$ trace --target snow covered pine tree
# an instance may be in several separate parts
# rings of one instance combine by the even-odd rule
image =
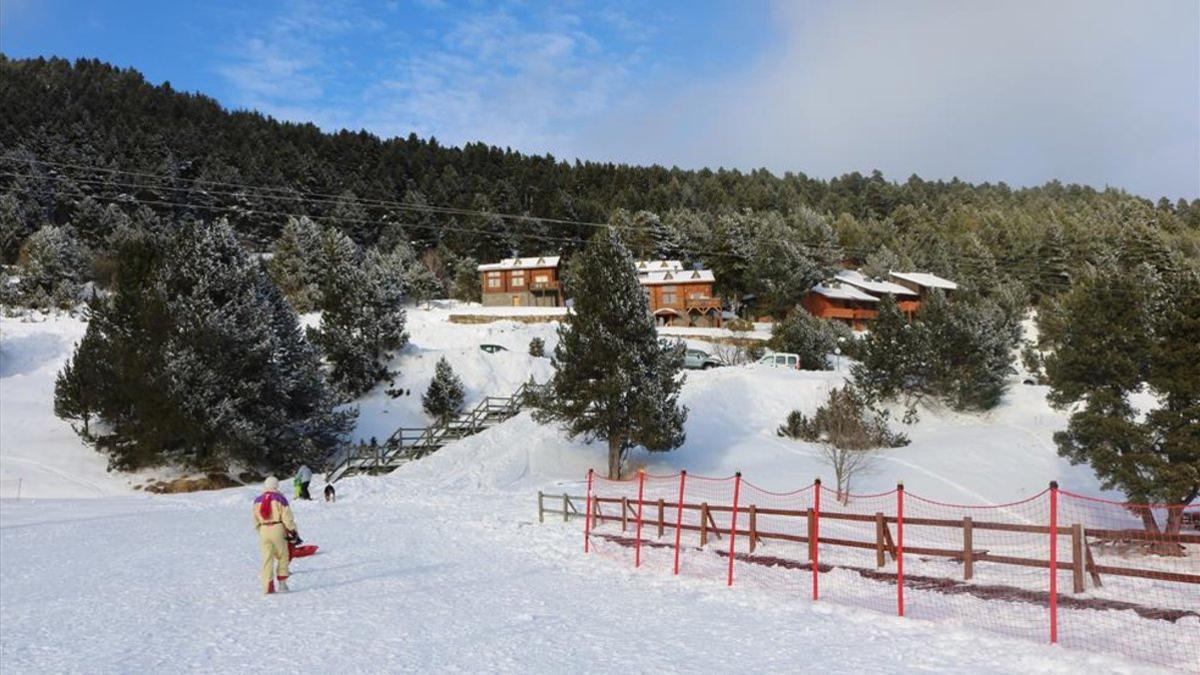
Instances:
[[[445,422],[457,415],[462,409],[464,401],[464,389],[460,378],[456,375],[445,357],[441,357],[435,367],[435,374],[426,393],[422,397],[423,408],[426,412],[440,422]]]
[[[583,436],[586,440],[605,439],[608,445],[608,475],[619,479],[623,457],[631,448],[640,445],[651,451],[668,451],[679,447],[685,439],[683,427],[688,411],[677,402],[682,382],[683,348],[659,343],[646,300],[638,283],[633,258],[614,233],[607,231],[595,235],[585,249],[574,257],[565,280],[574,302],[572,319],[558,328],[559,340],[552,360],[557,371],[535,416],[540,422],[558,421],[572,437]]]

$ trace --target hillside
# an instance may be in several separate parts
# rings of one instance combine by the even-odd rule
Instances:
[[[1078,266],[1116,252],[1131,262],[1162,262],[1162,256],[1200,257],[1200,200],[1147,200],[1118,190],[1054,183],[1026,189],[909,177],[901,182],[853,173],[823,181],[803,174],[645,167],[565,161],[476,143],[459,148],[416,137],[381,139],[364,132],[323,133],[314,126],[279,122],[251,111],[228,111],[211,98],[150,83],[137,72],[94,61],[13,60],[0,56],[0,199],[0,257],[11,262],[25,238],[43,224],[73,224],[85,241],[102,248],[110,223],[99,212],[111,203],[130,216],[142,205],[170,219],[227,217],[254,249],[269,249],[288,216],[306,215],[340,227],[363,245],[407,239],[418,251],[435,250],[441,259],[466,255],[483,262],[519,253],[570,253],[594,232],[596,222],[625,226],[638,256],[680,258],[713,268],[725,294],[753,293],[755,278],[740,274],[738,257],[762,267],[765,258],[789,253],[775,249],[755,250],[757,238],[779,238],[809,249],[836,246],[842,258],[863,263],[874,254],[898,256],[906,267],[931,271],[986,291],[1000,281],[1020,281],[1036,297],[1057,292]]]

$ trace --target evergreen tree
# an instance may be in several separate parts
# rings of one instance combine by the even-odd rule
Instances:
[[[801,368],[809,370],[827,370],[831,369],[828,357],[839,345],[839,339],[853,339],[850,329],[843,324],[816,317],[805,311],[795,311],[784,321],[774,324],[770,344],[771,349],[781,352],[796,353],[800,358]]]
[[[529,355],[540,358],[544,356],[544,342],[542,338],[538,337],[535,337],[531,339],[529,346]]]
[[[320,277],[320,249],[321,234],[319,228],[306,215],[298,218],[290,217],[281,232],[268,265],[268,269],[273,279],[297,312],[310,312],[318,305],[320,292],[318,281]]]
[[[369,390],[376,384],[394,376],[387,366],[394,354],[406,344],[407,336],[404,332],[406,317],[402,304],[403,297],[402,260],[372,250],[365,256],[348,236],[333,228],[327,228],[321,235],[320,251],[321,269],[319,282],[321,322],[318,328],[310,330],[310,338],[321,347],[331,367],[330,380],[346,398],[354,398]]]
[[[541,407],[536,414],[540,422],[559,421],[571,436],[606,440],[608,447],[608,476],[619,479],[623,457],[631,448],[640,445],[651,451],[667,451],[682,445],[687,409],[678,405],[683,355],[680,345],[660,345],[645,298],[638,283],[633,258],[614,232],[600,232],[591,241],[585,250],[573,258],[567,277],[567,287],[575,301],[573,320],[560,326],[553,361],[556,371]]]
[[[73,305],[77,296],[77,284],[84,272],[86,256],[70,227],[48,226],[39,229],[22,245],[17,264],[21,293],[29,305],[45,306],[47,299],[58,299],[60,307]]]
[[[482,291],[480,274],[477,269],[479,264],[475,258],[467,256],[457,259],[453,279],[452,298],[464,302],[480,302]]]
[[[1200,348],[1195,337],[1200,328],[1200,279],[1195,271],[1171,273],[1163,282],[1148,265],[1130,271],[1115,267],[1089,272],[1062,300],[1062,328],[1053,337],[1045,363],[1052,404],[1075,407],[1066,430],[1054,434],[1059,453],[1074,463],[1089,463],[1106,489],[1120,489],[1133,503],[1191,504],[1200,492]],[[1145,383],[1155,395],[1153,407],[1142,416],[1133,406],[1133,397],[1141,393]],[[1182,509],[1174,509],[1165,525],[1167,533],[1179,533]],[[1140,509],[1147,531],[1160,531],[1151,509]]]
[[[160,234],[139,231],[121,239],[114,293],[92,304],[87,334],[56,384],[56,411],[66,418],[84,421],[84,438],[109,455],[112,467],[125,469],[167,462],[208,470],[223,470],[233,463],[269,470],[281,470],[299,461],[318,461],[344,439],[356,413],[337,412],[321,373],[318,353],[304,339],[297,318],[259,266],[245,255],[228,224],[187,223],[166,243]],[[93,416],[105,424],[102,434],[86,426]]]
[[[1063,228],[1055,223],[1046,227],[1045,233],[1037,248],[1037,280],[1032,290],[1035,300],[1056,295],[1069,287],[1071,280],[1068,263],[1068,253]]]
[[[865,261],[859,271],[871,279],[888,279],[890,271],[897,271],[901,269],[901,262],[899,256],[886,246],[882,246],[866,257]]]
[[[452,419],[461,412],[464,402],[464,388],[460,378],[455,374],[450,364],[445,357],[441,357],[435,367],[435,374],[428,389],[422,397],[422,403],[424,411],[435,419],[443,423]]]
[[[21,245],[31,232],[23,206],[14,194],[8,193],[0,195],[0,264],[6,264],[15,261]]]

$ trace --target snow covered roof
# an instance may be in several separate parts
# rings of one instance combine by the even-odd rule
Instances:
[[[643,274],[654,271],[661,271],[682,270],[683,268],[681,261],[675,260],[645,260],[635,262],[639,274]]]
[[[714,272],[708,270],[679,270],[656,271],[639,274],[639,282],[643,285],[654,285],[680,283],[715,282]]]
[[[505,259],[497,263],[492,263],[482,264],[477,267],[478,271],[496,271],[530,269],[558,267],[561,256],[540,256],[538,257],[530,257]]]
[[[947,290],[955,290],[959,287],[956,283],[938,276],[930,273],[908,272],[896,272],[894,271],[890,273],[892,277],[913,283],[926,288],[937,288]]]
[[[811,291],[830,298],[850,301],[879,302],[878,298],[868,294],[857,288],[848,284],[835,280],[830,280],[814,286]]]
[[[917,297],[916,292],[904,286],[888,281],[870,278],[855,270],[844,270],[837,273],[836,278],[840,281],[875,295],[889,295]]]

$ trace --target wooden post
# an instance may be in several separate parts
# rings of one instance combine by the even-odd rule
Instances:
[[[815,561],[815,540],[814,536],[815,524],[814,509],[810,506],[807,510],[807,537],[809,546],[808,555],[810,562]]]
[[[876,563],[878,568],[884,567],[885,563],[885,553],[884,536],[883,532],[884,528],[884,516],[882,512],[875,512],[876,538]]]
[[[964,566],[964,580],[971,580],[973,577],[973,522],[971,517],[966,516],[963,518]]]
[[[627,498],[623,496],[621,499],[621,520],[622,532],[625,532],[627,528],[627,517],[628,509]]]
[[[756,550],[757,536],[756,509],[756,505],[752,504],[749,507],[749,538],[750,536],[749,549],[750,553],[752,553]]]
[[[585,509],[584,550],[586,554],[590,549],[590,535],[592,524],[592,516],[593,500],[592,502],[593,469],[588,470],[587,489]]]
[[[538,491],[538,511],[539,523],[544,523],[544,509],[543,502],[544,496],[542,491]]]
[[[707,542],[708,502],[702,502],[700,508],[700,546],[704,547]]]
[[[658,536],[660,540],[664,533],[664,505],[665,507],[664,499],[660,498],[658,501],[658,520],[657,524],[658,528]]]
[[[1084,575],[1083,534],[1081,525],[1077,523],[1071,526],[1072,558],[1073,593],[1081,593],[1085,591]]]
[[[562,496],[563,518],[563,522],[568,522],[569,518],[569,499],[568,494],[564,492]]]
[[[1090,546],[1087,541],[1086,536],[1083,537],[1083,546],[1084,550],[1086,567],[1091,577],[1092,581],[1094,587],[1102,587],[1101,577],[1095,568],[1095,563],[1091,551]]]

